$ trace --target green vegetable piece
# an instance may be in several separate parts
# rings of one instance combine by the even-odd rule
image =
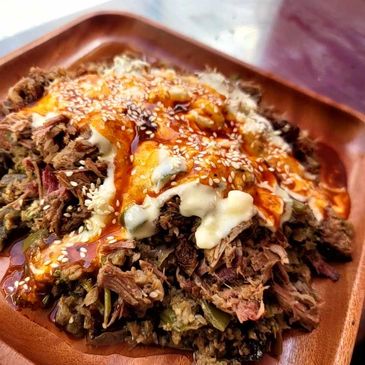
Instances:
[[[166,308],[165,311],[164,309],[160,315],[161,325],[170,327],[171,328],[174,324],[176,320],[176,316],[175,313],[172,308]]]
[[[85,279],[81,281],[81,285],[85,291],[90,292],[93,287],[91,280],[92,279]]]
[[[157,267],[159,267],[160,268],[164,261],[169,257],[172,252],[174,252],[174,248],[172,247],[169,248],[161,246],[162,247],[158,248],[157,261]]]
[[[205,301],[201,302],[202,311],[203,309],[205,319],[212,324],[212,326],[222,332],[225,331],[225,330],[228,325],[230,321],[231,317],[230,315],[220,310],[213,305]]]
[[[130,232],[134,232],[139,228],[143,226],[148,220],[148,216],[146,212],[142,206],[135,204],[134,204],[121,214],[120,219],[121,223],[125,225],[125,226]]]
[[[158,191],[170,181],[177,173],[185,172],[187,168],[185,159],[183,157],[173,156],[167,156],[169,155],[163,157],[163,161],[160,161],[160,163],[154,170],[151,177],[152,182],[155,186]],[[164,151],[164,156],[166,153]]]
[[[293,200],[293,204],[292,207],[294,211],[294,212],[299,213],[303,213],[306,209],[306,205],[303,203],[296,200]]]
[[[47,230],[43,229],[42,229],[28,235],[23,242],[23,246],[22,247],[24,252],[32,246],[34,245],[41,240],[46,237],[48,233]]]
[[[112,309],[111,300],[111,293],[109,289],[108,288],[104,288],[104,318],[103,325],[102,325],[104,329],[107,328],[108,323],[109,321],[109,317],[111,313],[111,307]]]
[[[51,302],[51,298],[52,299],[50,294],[47,294],[44,298],[43,296],[42,303],[43,307],[46,307],[44,308],[48,307]]]

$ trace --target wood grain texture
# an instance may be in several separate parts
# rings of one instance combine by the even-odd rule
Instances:
[[[274,107],[285,115],[287,119],[308,130],[312,136],[328,145],[337,152],[346,167],[348,179],[348,187],[352,200],[351,220],[355,226],[354,259],[351,263],[336,265],[341,277],[338,283],[317,279],[314,285],[324,301],[321,310],[321,322],[319,328],[311,333],[291,332],[286,336],[283,353],[279,361],[266,356],[260,365],[344,365],[349,364],[360,317],[365,287],[365,226],[362,221],[365,216],[365,188],[363,173],[365,169],[365,116],[343,105],[339,105],[326,98],[295,86],[180,35],[154,23],[125,13],[102,13],[84,18],[48,35],[0,60],[0,98],[4,97],[6,90],[34,65],[46,68],[57,66],[70,67],[81,62],[107,58],[126,49],[130,49],[145,54],[151,59],[159,59],[191,71],[203,68],[207,65],[214,67],[227,75],[237,75],[254,81],[262,87],[264,103]],[[1,296],[0,301],[0,320],[1,324],[0,339],[0,364],[33,364],[122,364],[147,365],[157,364],[188,365],[193,360],[189,354],[173,353],[157,348],[132,348],[122,345],[98,349],[87,347],[83,341],[72,340],[53,326],[45,316],[30,311],[21,313],[14,311]],[[4,274],[8,263],[6,258],[0,258],[0,279]]]

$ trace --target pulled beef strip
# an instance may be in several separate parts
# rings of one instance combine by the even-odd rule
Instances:
[[[68,118],[62,115],[54,117],[48,121],[42,126],[34,130],[32,136],[35,146],[42,156],[45,163],[50,164],[57,153],[68,143],[70,138],[74,137],[76,135],[76,131],[74,127],[68,127]],[[55,166],[56,170],[58,168]]]
[[[48,227],[49,231],[56,233],[59,237],[64,231],[61,225],[62,221],[62,213],[64,209],[65,205],[69,199],[69,192],[65,188],[61,188],[48,194],[47,201],[50,208],[46,210],[43,219],[42,223],[42,227]]]
[[[320,244],[332,250],[338,254],[342,257],[346,259],[351,259],[352,248],[351,247],[351,242],[353,234],[353,229],[350,223],[342,219],[337,217],[333,214],[330,213],[328,219],[324,220],[320,226],[318,231],[320,238]]]
[[[61,223],[57,226],[60,227],[60,234],[65,234],[73,231],[80,227],[86,219],[90,217],[90,212],[84,208],[79,211],[78,210],[74,210],[69,213],[70,216],[68,217],[63,216]]]
[[[175,249],[175,254],[177,261],[178,265],[189,275],[193,275],[192,274],[197,266],[198,265],[197,252],[196,248],[190,243],[185,239],[182,239],[177,245]]]
[[[324,260],[318,252],[314,251],[312,251],[305,256],[315,271],[317,275],[320,275],[328,278],[332,280],[332,281],[336,281],[338,280],[340,276],[336,269],[334,268],[326,262]]]
[[[283,266],[278,264],[276,274],[279,282],[274,282],[272,288],[280,305],[289,316],[289,323],[293,323],[297,322],[305,328],[311,330],[317,327],[319,323],[319,316],[317,296],[309,286],[309,284],[302,280],[295,282],[291,281],[288,274]]]
[[[255,321],[259,319],[264,314],[264,306],[262,297],[264,288],[261,285],[255,286],[248,285],[246,286],[235,287],[231,289],[224,289],[220,291],[212,296],[212,303],[222,310],[236,315],[240,323],[250,320]]]
[[[107,173],[107,166],[105,162],[96,161],[95,163],[91,158],[87,158],[86,157],[84,167],[85,165],[85,170],[87,170],[94,173],[97,177],[101,178],[105,178]]]
[[[164,290],[161,280],[148,267],[141,270],[137,270],[133,267],[131,271],[124,272],[114,265],[108,263],[99,270],[97,281],[97,285],[103,288],[107,288],[118,294],[123,301],[134,308],[139,315],[143,316],[148,308],[152,307],[153,302],[162,300],[164,296]]]
[[[20,113],[13,113],[6,116],[0,123],[0,150],[4,150],[10,153],[14,153],[14,148],[20,148],[13,145],[17,143],[22,144],[26,141],[31,138],[31,122],[30,118],[26,114]]]
[[[43,193],[47,195],[59,189],[59,181],[56,176],[54,172],[54,171],[51,170],[49,166],[46,166],[44,170],[42,172],[41,183],[45,192]]]
[[[317,175],[319,171],[320,166],[316,157],[316,152],[315,143],[302,131],[295,125],[280,117],[273,111],[268,109],[263,108],[259,111],[261,111],[265,117],[269,119],[274,129],[280,131],[282,136],[284,140],[292,146],[293,153],[294,157],[304,164],[307,170],[311,173]]]
[[[52,157],[52,163],[55,169],[59,170],[62,169],[73,169],[77,165],[79,161],[84,159],[90,156],[97,154],[98,150],[97,147],[85,140],[73,140],[65,146],[66,147]]]
[[[61,69],[49,71],[45,71],[39,68],[31,68],[27,77],[22,78],[16,85],[9,89],[7,97],[0,105],[0,113],[6,115],[19,109],[41,98],[44,93],[46,88],[51,82],[57,78],[63,77],[66,75],[66,71]]]
[[[205,258],[209,266],[213,269],[216,267],[221,257],[225,252],[229,243],[230,243],[242,232],[251,225],[251,222],[243,222],[237,226],[230,232],[228,236],[223,239],[217,246],[209,250],[204,250]]]
[[[195,275],[194,280],[195,285],[201,289],[200,294],[206,299],[212,302],[217,307],[223,311],[237,316],[238,320],[242,323],[248,320],[257,320],[264,314],[263,293],[264,288],[261,283],[243,284],[239,286],[230,288],[219,286],[218,285],[205,282],[202,279]]]
[[[189,239],[194,237],[194,234],[196,226],[195,226],[199,219],[195,217],[185,217],[180,214],[179,206],[180,204],[180,199],[177,195],[167,202],[161,209],[157,224],[157,228],[167,232],[164,235],[164,242],[170,242],[175,241],[179,235],[183,235],[188,236]],[[193,226],[193,229],[190,228]]]

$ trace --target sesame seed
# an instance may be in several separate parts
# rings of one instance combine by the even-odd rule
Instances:
[[[63,263],[67,263],[69,260],[69,258],[65,257],[60,261]]]
[[[51,265],[51,268],[55,269],[59,267],[59,264],[57,263],[51,263],[50,267]]]
[[[151,291],[153,292],[149,293],[149,297],[153,299],[156,299],[159,295],[157,291]]]
[[[81,258],[85,258],[86,257],[86,253],[84,252],[80,252],[79,254]]]
[[[43,208],[44,211],[48,210],[50,207],[50,205],[45,205]]]
[[[80,249],[80,252],[87,252],[87,248],[83,247],[80,247],[79,251]]]
[[[67,177],[71,177],[73,175],[73,171],[66,171],[65,174]]]
[[[70,185],[74,187],[77,187],[78,185],[78,183],[74,181],[70,181]]]

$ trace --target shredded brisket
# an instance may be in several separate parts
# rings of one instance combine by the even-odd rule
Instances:
[[[77,337],[86,336],[88,344],[94,346],[114,344],[123,341],[135,344],[155,344],[194,351],[194,358],[197,364],[237,364],[261,359],[266,352],[276,355],[280,353],[283,332],[297,325],[309,331],[319,324],[319,298],[312,286],[312,277],[318,275],[337,281],[340,275],[327,261],[335,259],[351,259],[351,225],[328,210],[328,218],[318,223],[307,203],[293,201],[291,218],[275,233],[264,226],[257,216],[237,226],[214,248],[205,251],[197,248],[194,234],[200,222],[199,217],[185,217],[180,214],[180,197],[174,196],[163,205],[156,223],[156,233],[151,237],[139,240],[104,240],[98,247],[99,267],[86,269],[78,262],[55,271],[55,280],[51,290],[40,298],[43,305],[55,305],[55,322],[67,332]],[[80,228],[90,216],[83,188],[100,185],[107,174],[107,165],[99,159],[100,150],[89,142],[90,132],[88,128],[76,129],[67,115],[57,115],[47,120],[45,124],[35,128],[30,118],[17,111],[26,105],[39,99],[53,80],[73,76],[63,70],[47,72],[33,68],[28,77],[21,80],[10,90],[7,98],[0,106],[0,197],[0,252],[7,245],[18,230],[32,234],[42,233],[42,246]],[[263,113],[293,150],[294,155],[316,179],[319,171],[315,145],[299,128],[265,109]],[[261,95],[256,86],[242,82],[239,87],[260,101]],[[79,74],[97,72],[96,67],[79,70]],[[185,105],[179,105],[174,107],[177,114]],[[151,120],[142,125],[151,127]]]
[[[63,114],[48,119],[44,125],[32,129],[30,119],[25,117],[20,113],[6,115],[0,122],[0,211],[6,224],[1,224],[0,247],[3,247],[14,230],[18,227],[23,227],[31,231],[35,231],[44,229],[59,236],[69,233],[78,228],[89,217],[90,213],[84,203],[84,198],[81,192],[82,187],[100,184],[106,175],[107,166],[98,160],[98,149],[87,141],[90,134],[88,130],[77,130]],[[15,89],[25,97],[24,102],[39,96],[42,89],[47,82],[44,75],[39,75],[39,79],[32,73],[33,81],[26,80],[21,83],[25,89],[21,93],[20,86]],[[13,90],[11,100],[21,102],[16,97]],[[39,87],[35,85],[36,80],[42,83]],[[71,182],[77,183],[77,187],[73,186]],[[10,219],[10,211],[12,212],[11,217],[18,217]],[[80,161],[85,161],[81,166]]]
[[[22,78],[18,83],[9,90],[7,97],[0,105],[0,113],[6,115],[19,109],[37,100],[43,96],[46,88],[51,82],[57,78],[63,77],[66,75],[66,71],[59,69],[55,71],[50,71],[48,72],[38,68],[31,68],[31,69],[27,77]]]

